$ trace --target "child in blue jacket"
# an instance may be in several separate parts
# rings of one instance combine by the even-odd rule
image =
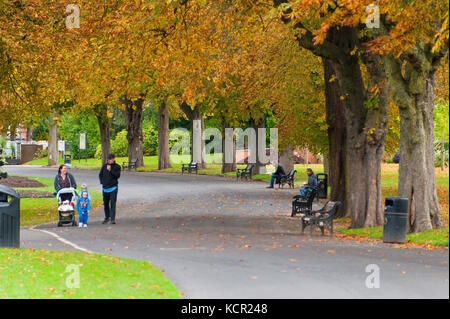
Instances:
[[[84,190],[85,191],[82,191],[79,198],[77,202],[77,207],[76,207],[79,214],[79,227],[87,227],[88,215],[91,208],[91,201],[90,201],[88,192]]]

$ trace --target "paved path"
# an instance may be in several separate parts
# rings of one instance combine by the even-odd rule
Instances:
[[[250,183],[212,176],[184,176],[172,174],[124,172],[120,180],[117,225],[102,225],[103,213],[102,208],[91,215],[88,229],[68,228],[56,228],[55,224],[38,226],[37,229],[49,231],[79,246],[96,252],[138,259],[148,260],[161,269],[188,298],[449,298],[449,280],[448,251],[429,251],[421,249],[398,249],[391,245],[367,243],[317,236],[299,236],[298,220],[290,218],[290,199],[299,190],[268,190],[265,183]],[[68,250],[73,248],[44,233],[22,228],[22,247]],[[9,174],[30,176],[53,177],[56,170],[40,168],[7,167]],[[375,263],[380,269],[380,289],[368,289],[365,284],[367,276],[366,267]],[[91,187],[100,190],[96,171],[73,171],[78,183],[86,183]]]

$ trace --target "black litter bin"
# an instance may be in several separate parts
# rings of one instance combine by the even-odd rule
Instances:
[[[407,218],[408,214],[408,198],[396,197],[387,197],[385,200],[384,223],[383,234],[383,242],[388,243],[405,243],[406,241]]]
[[[68,169],[72,168],[71,159],[72,161],[72,156],[70,154],[66,154],[65,156],[64,154],[64,165],[66,165]]]
[[[328,175],[326,174],[316,174],[316,175],[318,182],[318,198],[322,199],[326,199],[328,197],[327,192],[328,194]]]
[[[13,189],[0,184],[0,247],[20,248],[20,197],[18,193]]]
[[[5,172],[0,171],[0,179],[5,178],[7,178],[7,173]],[[0,161],[0,167],[5,165],[5,163],[1,158]],[[0,150],[0,155],[1,153],[1,148]]]
[[[65,154],[67,155],[64,155],[64,164],[71,164],[71,157],[73,157],[69,154]]]

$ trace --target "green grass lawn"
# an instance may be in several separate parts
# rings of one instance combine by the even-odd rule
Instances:
[[[104,299],[119,298],[123,299],[134,298],[157,299],[180,299],[181,295],[177,289],[158,269],[147,262],[98,254],[92,254],[77,252],[64,252],[28,249],[0,249],[0,298],[22,298],[26,299],[35,298],[76,299],[93,298]],[[78,265],[79,275],[79,284],[77,289],[77,281],[72,279],[76,274],[76,270],[69,265]]]
[[[436,229],[427,231],[420,233],[408,234],[406,240],[410,243],[419,244],[423,244],[437,246],[449,246],[449,232],[448,227],[444,229]],[[383,227],[378,227],[357,229],[337,228],[336,231],[348,235],[363,237],[367,237],[377,239],[382,239],[383,235]]]
[[[28,226],[51,222],[56,222],[58,219],[57,202],[56,197],[52,198],[22,198],[20,202],[20,220],[21,226]],[[53,179],[49,178],[26,177],[40,182],[47,186],[38,188],[15,188],[18,189],[29,189],[43,191],[54,192]],[[101,193],[92,189],[88,189],[92,200],[91,207],[95,208],[102,204],[102,197]]]

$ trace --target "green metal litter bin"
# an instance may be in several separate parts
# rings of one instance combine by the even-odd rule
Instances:
[[[16,248],[20,248],[20,197],[18,193],[13,189],[0,184],[0,247]]]
[[[407,224],[408,210],[408,198],[396,197],[387,197],[385,200],[384,223],[383,232],[383,242],[388,243],[405,243],[406,241]]]

